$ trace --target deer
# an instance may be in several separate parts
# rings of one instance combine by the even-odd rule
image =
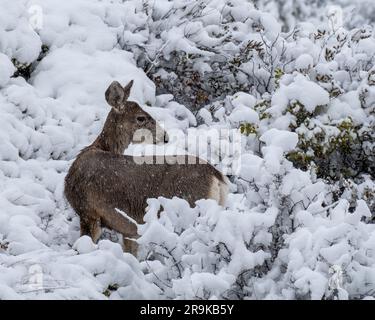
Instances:
[[[161,161],[157,159],[151,163],[150,161],[139,161],[139,156],[124,155],[125,151],[131,143],[140,143],[135,137],[140,130],[148,130],[152,135],[152,144],[168,143],[168,135],[151,115],[141,108],[137,102],[128,100],[134,80],[123,87],[118,81],[113,81],[105,91],[105,98],[111,109],[107,116],[102,130],[92,144],[82,149],[71,165],[65,178],[64,193],[66,198],[71,206],[80,218],[80,236],[88,235],[95,244],[101,236],[103,227],[120,233],[123,238],[123,250],[136,255],[138,247],[136,240],[138,236],[137,231],[137,225],[143,222],[148,198],[157,198],[161,196],[168,198],[179,197],[186,200],[192,208],[196,201],[202,199],[212,199],[217,201],[219,205],[225,205],[228,189],[228,178],[210,164],[202,159],[191,155],[184,155],[186,161]]]

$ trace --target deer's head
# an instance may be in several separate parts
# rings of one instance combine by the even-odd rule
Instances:
[[[136,102],[128,100],[133,83],[133,79],[124,87],[117,81],[112,82],[105,93],[106,100],[112,108],[108,116],[102,132],[98,138],[103,149],[117,153],[122,153],[130,143],[153,143],[168,142],[168,137],[166,133],[151,116],[151,115],[142,109]]]

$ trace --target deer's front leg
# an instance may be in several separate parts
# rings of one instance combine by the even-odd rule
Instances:
[[[80,222],[80,226],[81,236],[86,235],[90,236],[91,237],[93,242],[96,243],[100,237],[102,231],[100,218],[90,218],[86,217],[82,218],[81,216]]]

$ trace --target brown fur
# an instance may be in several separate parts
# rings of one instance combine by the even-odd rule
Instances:
[[[81,235],[88,235],[96,242],[100,236],[102,227],[106,227],[121,233],[124,237],[125,250],[136,253],[136,243],[128,238],[137,238],[137,228],[132,222],[114,209],[120,209],[139,223],[142,223],[147,199],[162,196],[169,198],[176,196],[186,199],[192,207],[197,199],[212,198],[223,204],[226,196],[226,178],[211,165],[197,158],[189,156],[183,164],[154,164],[140,163],[139,158],[123,155],[124,151],[131,142],[135,131],[141,128],[145,128],[155,133],[158,126],[154,119],[134,102],[127,101],[132,83],[128,84],[121,93],[122,86],[115,81],[106,91],[107,102],[113,107],[108,116],[102,131],[94,142],[80,152],[70,168],[65,180],[65,194],[67,199],[81,219]],[[152,142],[157,142],[161,138],[156,136]],[[140,124],[139,117],[146,118]],[[165,138],[165,131],[160,134]],[[152,163],[159,163],[157,159]]]

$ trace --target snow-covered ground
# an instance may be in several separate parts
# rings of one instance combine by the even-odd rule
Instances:
[[[375,84],[374,67],[375,41],[373,24],[344,32],[351,40],[351,45],[344,44],[332,60],[324,49],[336,36],[320,41],[317,26],[305,21],[295,37],[280,36],[281,22],[272,16],[274,7],[259,0],[261,11],[270,8],[270,13],[260,11],[244,0],[197,1],[207,15],[188,22],[180,18],[190,9],[189,1],[93,0],[0,0],[0,299],[148,299],[223,298],[278,299],[375,298],[375,224],[371,224],[371,190],[375,193],[375,179],[367,172],[356,186],[356,193],[344,192],[334,198],[334,184],[318,177],[313,170],[300,170],[285,155],[296,149],[298,141],[324,128],[333,136],[341,135],[334,126],[345,118],[355,124],[374,129]],[[135,83],[130,96],[170,129],[187,130],[190,125],[205,129],[236,128],[245,123],[250,125],[242,138],[240,172],[231,178],[231,189],[225,209],[210,200],[200,200],[194,209],[181,199],[150,199],[144,225],[139,226],[141,248],[139,258],[123,252],[119,243],[110,240],[112,233],[94,245],[88,237],[79,237],[79,219],[63,197],[64,176],[79,150],[92,142],[100,131],[109,110],[103,93],[113,79],[125,84],[133,78]],[[273,83],[257,92],[254,85],[246,92],[241,92],[249,80],[243,75],[252,70],[258,78],[273,76],[276,70],[245,62],[233,81],[242,88],[206,105],[198,112],[192,112],[185,106],[174,101],[172,95],[157,94],[156,85],[139,65],[150,57],[156,68],[159,57],[167,59],[174,51],[203,56],[193,66],[202,74],[213,70],[209,60],[217,53],[236,51],[246,41],[261,41],[263,36],[270,46],[264,50],[286,67]],[[308,113],[315,114],[321,106],[328,106],[327,111],[316,116],[314,124],[303,126],[288,108],[296,101],[303,105]],[[221,24],[224,13],[233,17],[230,40]],[[317,76],[331,77],[331,83],[315,80]],[[156,74],[165,80],[170,75],[158,70]],[[343,89],[338,97],[332,93],[336,86]],[[266,113],[259,102],[269,101]],[[230,156],[217,165],[223,169]],[[374,148],[368,143],[370,155],[374,156]],[[262,38],[253,30],[262,30]]]

